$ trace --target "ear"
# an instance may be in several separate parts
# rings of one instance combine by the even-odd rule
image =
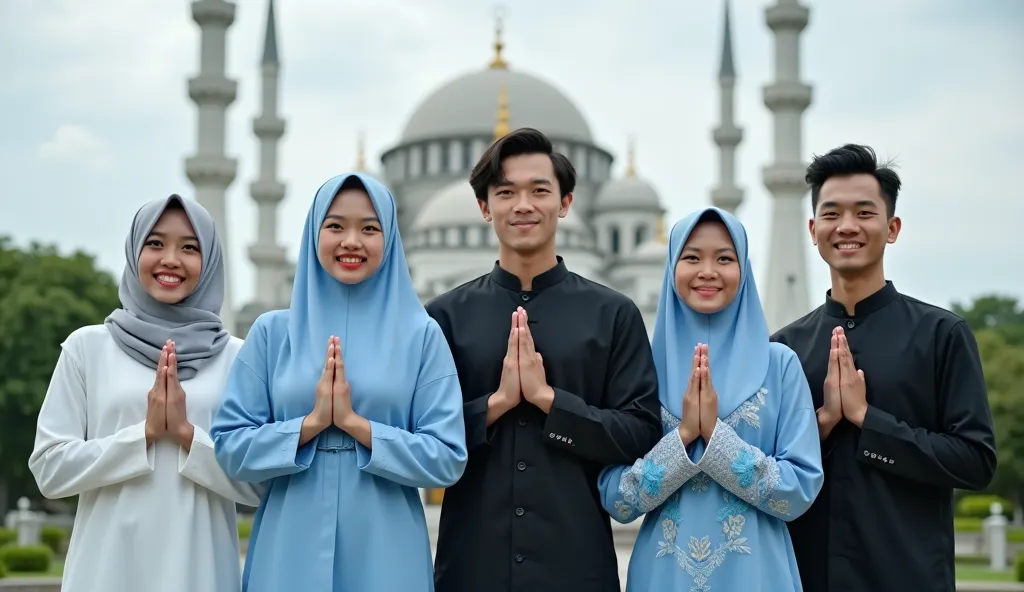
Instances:
[[[489,205],[487,201],[481,200],[478,199],[478,206],[480,209],[483,219],[489,223],[491,222],[492,218],[489,208]]]
[[[559,213],[559,218],[563,218],[567,215],[570,206],[573,200],[573,194],[570,192],[561,198],[560,208]]]
[[[813,216],[808,222],[808,227],[812,242],[813,246],[817,246],[817,242],[815,232],[815,222]]]
[[[901,230],[902,225],[901,218],[894,216],[888,220],[888,230],[887,243],[891,244],[895,243]]]

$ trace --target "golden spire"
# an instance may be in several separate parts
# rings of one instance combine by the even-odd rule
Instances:
[[[357,139],[356,171],[366,171],[365,154],[365,138],[363,132],[359,132]]]
[[[495,6],[495,41],[493,46],[495,51],[495,56],[488,66],[492,69],[506,69],[509,65],[503,58],[502,53],[504,46],[502,38],[504,17],[506,13],[506,8],[502,5]]]
[[[631,136],[629,140],[627,151],[627,162],[625,174],[626,177],[636,177],[635,160],[635,138]]]
[[[510,132],[509,123],[509,109],[507,91],[507,85],[503,82],[499,90],[498,100],[497,121],[494,130],[494,141],[498,140]]]
[[[658,243],[665,244],[668,242],[665,229],[664,214],[658,218],[656,229],[656,239]]]

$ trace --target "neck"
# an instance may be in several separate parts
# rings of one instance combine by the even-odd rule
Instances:
[[[855,305],[884,287],[886,283],[882,265],[880,261],[876,266],[853,275],[849,274],[845,275],[835,269],[831,269],[831,298],[843,305],[848,314],[855,315]]]
[[[522,291],[528,291],[532,289],[532,280],[538,275],[553,268],[557,265],[556,249],[553,243],[549,246],[531,253],[521,253],[504,246],[499,246],[499,256],[498,263],[501,268],[516,276],[520,280]]]

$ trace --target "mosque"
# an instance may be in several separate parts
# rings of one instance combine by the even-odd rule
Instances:
[[[611,173],[615,155],[597,142],[590,126],[576,105],[559,89],[535,74],[517,70],[505,59],[500,17],[492,56],[482,69],[454,77],[424,99],[409,117],[397,142],[379,156],[379,177],[393,190],[397,203],[400,227],[414,285],[424,302],[490,270],[496,258],[496,236],[480,213],[467,178],[474,163],[491,142],[514,129],[527,126],[543,131],[575,165],[579,178],[572,208],[557,228],[559,251],[572,271],[625,293],[639,306],[651,334],[667,250],[663,218],[666,209],[654,187],[637,174],[630,147],[624,176],[615,179]],[[803,200],[807,192],[801,155],[802,113],[811,104],[811,87],[799,80],[799,34],[808,24],[809,10],[794,0],[777,0],[765,10],[765,23],[775,36],[775,80],[763,89],[764,104],[774,114],[774,161],[763,170],[763,183],[774,199],[764,305],[772,331],[808,312]],[[288,306],[295,266],[276,236],[277,210],[287,191],[277,174],[279,142],[287,126],[278,109],[280,67],[273,0],[268,0],[264,45],[260,67],[262,105],[251,126],[261,154],[257,178],[250,183],[250,197],[257,206],[257,238],[247,251],[256,275],[252,301],[237,310],[224,310],[221,317],[234,334],[242,336],[262,312]],[[235,3],[225,0],[194,0],[191,14],[201,30],[201,70],[189,83],[189,96],[198,108],[197,152],[185,161],[186,174],[194,186],[196,199],[212,213],[225,242],[229,241],[225,194],[237,174],[237,161],[225,155],[226,111],[236,98],[237,82],[225,76],[226,35],[235,18]],[[709,196],[713,204],[733,213],[743,200],[743,191],[735,184],[736,150],[744,135],[734,122],[734,68],[728,0],[724,0],[724,13],[719,81],[720,121],[711,133],[718,150],[718,183]],[[358,169],[367,169],[361,148]],[[230,280],[224,301],[232,302]],[[244,262],[227,260],[228,269]]]

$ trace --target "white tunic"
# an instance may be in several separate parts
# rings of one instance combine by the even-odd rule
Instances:
[[[148,393],[155,381],[155,371],[125,355],[103,325],[93,325],[74,331],[65,341],[38,417],[35,445],[28,464],[43,496],[53,499],[79,495],[78,508],[64,570],[62,592],[228,592],[240,590],[239,545],[237,535],[235,502],[256,506],[259,502],[257,486],[229,480],[215,460],[213,443],[207,432],[229,371],[242,342],[234,337],[221,353],[207,363],[194,378],[182,382],[189,420],[195,427],[190,453],[167,436],[147,448],[144,432]]]

